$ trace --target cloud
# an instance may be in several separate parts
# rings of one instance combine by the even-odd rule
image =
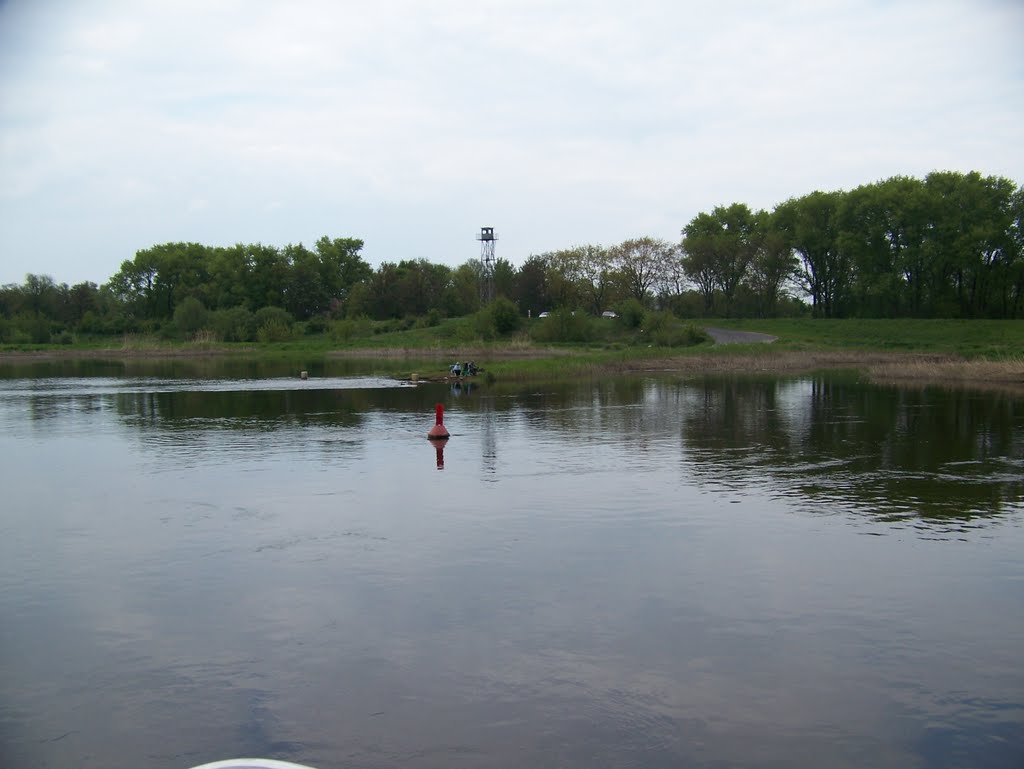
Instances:
[[[935,168],[975,169],[1024,181],[1024,62],[1017,52],[1024,10],[1006,2],[724,2],[709,6],[663,0],[534,2],[384,0],[374,4],[316,2],[44,3],[14,0],[0,7],[0,282],[20,281],[26,271],[50,273],[59,281],[104,280],[137,249],[167,240],[295,242],[325,235],[363,237],[370,261],[419,257],[458,263],[476,255],[472,234],[483,223],[501,229],[499,254],[519,263],[527,254],[587,241],[609,243],[643,233],[673,239],[696,212],[737,200],[765,207],[816,188],[848,187],[899,173],[921,175]]]

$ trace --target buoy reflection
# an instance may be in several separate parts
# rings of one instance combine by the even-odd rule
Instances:
[[[444,470],[444,448],[448,442],[448,438],[432,438],[429,442],[435,447],[436,453],[436,466],[438,470]]]

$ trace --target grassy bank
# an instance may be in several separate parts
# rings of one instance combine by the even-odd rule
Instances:
[[[541,343],[531,333],[545,320],[534,319],[529,326],[505,337],[485,338],[476,333],[471,319],[447,319],[436,325],[405,328],[363,322],[285,341],[262,343],[173,342],[140,336],[84,340],[72,345],[37,345],[0,349],[0,359],[95,358],[166,358],[224,356],[310,360],[337,357],[387,359],[395,361],[386,367],[397,376],[443,377],[451,361],[472,359],[485,368],[487,377],[507,382],[648,372],[673,372],[685,376],[711,373],[788,375],[828,369],[859,370],[876,381],[899,383],[982,384],[1024,389],[1024,321],[882,320],[813,320],[809,319],[717,320],[708,324],[719,328],[768,334],[778,338],[771,344],[712,344],[708,341],[682,347],[666,347],[648,342],[642,329],[627,329],[601,319],[590,320],[593,331],[586,342]]]
[[[897,351],[913,353],[936,353],[972,359],[984,358],[998,360],[1024,357],[1024,320],[992,320],[854,319],[766,319],[762,320],[717,320],[706,324],[730,329],[760,332],[778,337],[777,347],[788,350],[836,350]]]

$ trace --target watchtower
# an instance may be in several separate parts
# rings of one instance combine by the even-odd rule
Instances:
[[[495,244],[498,238],[492,227],[482,227],[477,238],[481,244],[480,260],[481,264],[480,281],[480,303],[482,308],[494,300]]]

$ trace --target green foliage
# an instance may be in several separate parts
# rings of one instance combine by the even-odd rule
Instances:
[[[595,334],[592,325],[592,318],[581,312],[575,313],[565,309],[559,309],[550,313],[548,317],[535,321],[530,331],[532,338],[541,342],[587,342],[594,338]]]
[[[271,321],[277,321],[282,324],[290,327],[294,320],[293,316],[283,308],[271,306],[261,308],[254,313],[254,322],[257,330]]]
[[[485,340],[489,340],[510,335],[522,327],[524,321],[514,303],[503,297],[499,297],[473,316],[473,329],[478,337]]]
[[[309,318],[303,325],[303,333],[308,336],[322,334],[328,331],[330,325],[330,321],[328,317],[324,315],[319,315]]]
[[[505,336],[520,329],[523,323],[523,319],[514,303],[503,297],[497,297],[483,312],[489,316],[495,332],[500,336]]]
[[[731,314],[735,295],[747,278],[750,268],[762,246],[766,230],[761,224],[764,220],[763,214],[754,214],[745,204],[736,203],[729,206],[718,206],[710,213],[700,213],[684,228],[682,268],[687,276],[697,285],[705,299],[705,312],[711,313],[717,293],[722,295],[726,314]]]
[[[626,240],[609,251],[610,262],[618,274],[625,291],[642,303],[649,301],[649,297],[659,284],[667,282],[678,263],[678,254],[675,247],[663,240],[647,237]]]
[[[261,342],[278,342],[290,340],[293,334],[292,327],[294,320],[290,313],[280,307],[263,307],[254,314],[254,324],[256,328],[256,339]]]
[[[618,320],[621,325],[628,329],[636,329],[640,328],[644,321],[646,311],[641,302],[634,297],[630,297],[621,301],[615,306],[615,310],[618,314]]]
[[[321,238],[311,250],[300,244],[279,248],[256,243],[212,248],[196,243],[165,243],[136,252],[103,287],[86,281],[70,287],[46,275],[27,274],[23,283],[0,286],[0,343],[45,345],[55,339],[136,333],[178,340],[208,330],[224,341],[282,338],[296,334],[348,342],[363,336],[363,325],[335,326],[331,321],[368,317],[382,324],[371,327],[378,336],[438,328],[435,337],[453,341],[506,338],[520,330],[525,313],[554,312],[542,326],[532,322],[530,334],[545,341],[587,340],[621,344],[646,323],[644,308],[657,307],[683,317],[780,317],[812,315],[818,318],[1024,318],[1024,190],[1007,178],[938,170],[921,179],[899,176],[844,191],[814,192],[785,201],[770,212],[752,211],[741,202],[700,213],[683,229],[682,253],[676,245],[643,236],[608,247],[590,244],[529,256],[519,268],[500,258],[495,267],[495,289],[512,300],[480,310],[480,262],[474,258],[454,269],[421,259],[386,262],[374,270],[361,258],[362,240]],[[619,310],[619,323],[565,315],[573,307],[596,315],[609,306]]]
[[[184,299],[175,309],[173,319],[173,326],[182,337],[190,338],[205,327],[208,316],[207,308],[196,298],[191,296]]]
[[[494,318],[485,310],[480,310],[472,316],[472,328],[476,337],[483,340],[494,340],[497,336],[497,331],[494,325]]]
[[[370,337],[372,334],[371,323],[366,317],[361,318],[345,319],[332,322],[329,331],[329,336],[332,341],[336,343],[349,343],[355,340]]]
[[[648,343],[661,347],[685,347],[697,345],[710,340],[708,335],[700,328],[691,323],[681,323],[672,313],[663,311],[648,313],[643,330],[644,337]]]
[[[280,319],[273,318],[260,325],[257,332],[257,340],[262,343],[281,342],[289,341],[293,338],[292,325],[283,323]]]
[[[134,259],[124,262],[108,284],[112,296],[132,313],[144,319],[171,318],[178,305],[188,296],[196,297],[211,309],[220,310],[242,305],[257,309],[266,306],[286,306],[297,317],[304,319],[333,310],[344,303],[351,288],[370,277],[372,270],[359,255],[363,242],[355,238],[331,239],[325,237],[317,241],[314,252],[300,244],[279,249],[258,244],[238,245],[228,248],[214,248],[195,243],[167,243],[137,252]],[[89,288],[84,286],[74,298],[81,315],[91,299]]]
[[[44,316],[27,313],[18,314],[9,320],[0,316],[0,342],[15,344],[43,344],[50,343],[55,329],[53,323]]]
[[[531,255],[521,267],[516,277],[514,298],[521,309],[535,317],[550,307],[551,299],[548,289],[547,280],[547,261],[543,256]]]
[[[209,326],[221,340],[228,342],[239,342],[252,341],[255,337],[256,327],[253,313],[243,306],[239,306],[216,311],[209,315]]]

